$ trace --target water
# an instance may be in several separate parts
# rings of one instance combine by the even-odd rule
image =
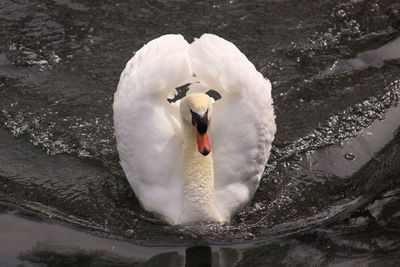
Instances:
[[[2,212],[0,216],[0,263],[12,266],[22,262],[28,266],[41,264],[119,265],[156,265],[157,261],[174,265],[194,262],[197,254],[217,266],[258,266],[271,264],[294,265],[393,265],[400,260],[400,194],[399,111],[400,93],[400,5],[394,1],[271,1],[244,3],[237,1],[200,2],[178,1],[111,1],[95,3],[91,1],[5,1],[0,2],[0,200]],[[235,43],[272,83],[278,130],[268,165],[252,204],[234,217],[230,224],[221,226],[212,224],[171,227],[141,209],[120,168],[113,134],[112,103],[120,73],[133,53],[150,40],[166,33],[182,33],[189,42],[204,32],[215,33]],[[33,229],[21,237],[19,233],[26,228]],[[24,246],[12,245],[18,239]],[[107,251],[101,258],[98,251]]]

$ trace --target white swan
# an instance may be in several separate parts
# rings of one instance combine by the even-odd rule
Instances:
[[[272,103],[270,82],[263,77],[240,51],[231,43],[213,34],[205,34],[190,44],[180,35],[165,35],[150,42],[140,49],[128,63],[121,75],[118,87],[114,97],[114,124],[121,165],[132,188],[145,209],[160,215],[171,224],[181,224],[196,221],[207,221],[228,222],[233,214],[242,208],[250,201],[256,190],[269,155],[276,128]],[[167,101],[167,97],[176,92],[175,88],[191,82],[186,97],[172,104]],[[214,103],[212,99],[205,94],[210,89],[216,90],[222,98]]]

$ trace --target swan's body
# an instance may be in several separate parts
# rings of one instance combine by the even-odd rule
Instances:
[[[139,50],[128,63],[121,76],[114,102],[114,120],[117,143],[121,164],[128,179],[138,198],[145,209],[160,214],[171,224],[208,220],[221,222],[230,220],[231,216],[250,201],[258,185],[267,160],[276,129],[272,104],[270,84],[235,46],[223,39],[211,34],[206,34],[189,45],[180,35],[166,35],[152,41]],[[167,103],[167,98],[174,89],[187,83],[191,83],[187,96],[173,104]],[[217,90],[222,98],[213,104],[210,98],[203,93],[211,89]],[[206,135],[199,127],[202,122],[206,122]],[[199,142],[208,142],[208,133],[211,146],[211,154],[209,150],[210,144],[201,146]]]

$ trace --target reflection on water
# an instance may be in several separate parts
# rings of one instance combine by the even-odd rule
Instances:
[[[372,160],[379,151],[391,140],[392,140],[396,130],[400,125],[400,107],[396,107],[388,110],[385,115],[385,119],[381,121],[376,121],[369,127],[362,130],[357,137],[343,141],[339,144],[318,150],[315,151],[310,154],[310,171],[316,173],[323,172],[343,178],[348,177],[352,175],[366,165],[368,161]]]
[[[324,74],[329,74],[336,73],[340,71],[350,71],[361,70],[370,67],[382,67],[385,61],[389,60],[398,59],[400,58],[400,38],[398,38],[376,49],[363,52],[360,53],[354,58],[336,61],[333,66],[329,68],[329,70],[324,72]]]
[[[392,264],[398,260],[399,202],[399,109],[400,99],[399,50],[400,5],[394,0],[369,1],[264,1],[252,2],[230,1],[209,2],[199,1],[101,1],[18,1],[0,0],[0,37],[0,72],[0,200],[4,207],[17,207],[34,214],[28,220],[20,214],[1,214],[0,241],[2,263],[21,261],[51,263],[55,261],[124,265],[184,264],[196,260],[217,266],[257,266],[262,264],[309,265],[341,265]],[[120,167],[113,134],[112,109],[113,95],[121,72],[132,53],[154,38],[166,33],[181,33],[189,41],[205,32],[215,33],[235,43],[273,84],[273,95],[278,130],[269,163],[253,202],[226,225],[206,224],[170,227],[141,208]],[[45,216],[51,223],[32,222],[32,217]],[[54,224],[53,220],[77,227],[80,231]],[[152,245],[146,247],[133,244]]]
[[[218,266],[225,267],[234,266],[240,259],[240,249],[228,248],[221,246],[214,246],[166,247],[145,247],[114,239],[109,239],[78,231],[65,226],[49,223],[47,219],[22,210],[10,212],[6,208],[0,216],[0,228],[5,228],[12,224],[13,228],[6,232],[2,232],[2,239],[0,243],[0,265],[15,265],[22,263],[46,264],[46,266],[151,266],[170,267],[183,266]]]

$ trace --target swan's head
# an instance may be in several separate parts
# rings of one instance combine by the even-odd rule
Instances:
[[[193,126],[195,131],[198,148],[199,152],[205,156],[209,154],[211,150],[210,145],[208,134],[209,124],[211,118],[212,110],[212,102],[211,98],[207,95],[202,93],[196,93],[194,94],[189,94],[183,98],[180,104],[180,112],[181,116],[185,121]]]

